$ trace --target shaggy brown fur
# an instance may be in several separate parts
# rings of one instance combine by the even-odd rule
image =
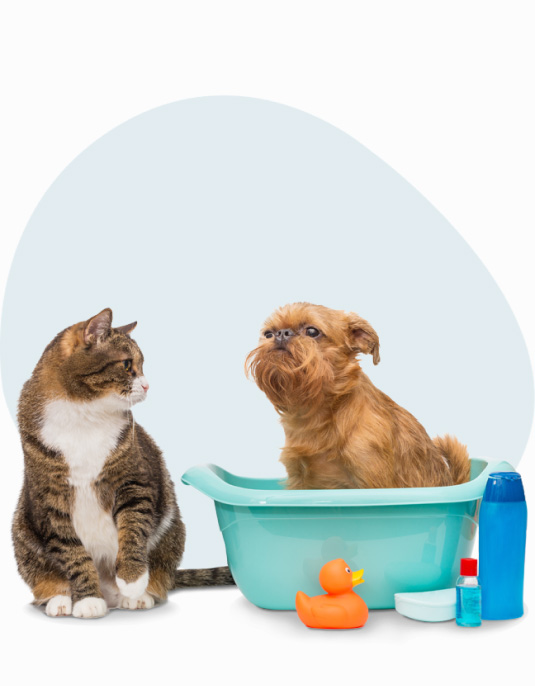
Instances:
[[[464,482],[470,479],[470,464],[466,448],[452,437],[430,439],[424,429],[412,415],[375,387],[363,372],[355,356],[359,353],[372,354],[374,365],[379,362],[379,338],[370,324],[357,315],[306,303],[297,303],[280,308],[266,321],[259,346],[247,355],[246,368],[280,414],[287,439],[280,458],[288,473],[287,487],[293,489],[375,488],[445,486]]]
[[[133,419],[130,406],[144,397],[148,385],[143,374],[143,355],[130,334],[136,324],[111,328],[112,310],[106,309],[94,317],[64,330],[46,348],[30,379],[26,382],[20,396],[18,418],[25,463],[24,482],[13,524],[13,541],[19,572],[34,593],[36,604],[47,603],[47,613],[54,616],[72,613],[80,617],[101,616],[109,605],[133,609],[153,606],[153,598],[164,599],[170,590],[181,587],[234,583],[228,567],[194,570],[176,570],[184,551],[185,531],[176,500],[173,484],[159,449],[150,436]],[[135,585],[136,591],[123,596],[117,584]],[[98,445],[101,441],[108,442],[99,453]],[[51,410],[57,413],[50,425]],[[64,452],[57,446],[66,445]]]

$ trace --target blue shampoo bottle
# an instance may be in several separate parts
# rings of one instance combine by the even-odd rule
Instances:
[[[482,618],[492,620],[513,619],[523,616],[523,593],[527,516],[527,509],[521,477],[517,472],[496,472],[489,475],[481,506],[479,520],[479,551],[480,573],[479,577],[482,591]]]

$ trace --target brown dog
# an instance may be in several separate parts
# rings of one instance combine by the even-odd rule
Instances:
[[[379,339],[374,329],[358,315],[305,303],[298,303],[281,307],[266,321],[259,346],[248,355],[245,366],[280,414],[287,439],[280,458],[288,473],[287,487],[293,489],[375,488],[445,486],[464,482],[470,479],[470,464],[466,448],[453,437],[431,439],[415,418],[374,386],[363,372],[355,356],[359,353],[372,354],[374,365],[379,362]]]

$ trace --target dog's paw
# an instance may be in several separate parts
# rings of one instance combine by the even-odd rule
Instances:
[[[128,583],[123,579],[116,575],[116,582],[122,596],[132,599],[138,599],[143,595],[147,587],[149,578],[149,573],[147,569],[136,581]]]
[[[70,596],[60,595],[56,595],[49,600],[46,606],[46,614],[51,617],[68,616],[72,614],[72,601]]]
[[[106,602],[103,598],[93,597],[86,597],[76,602],[72,610],[73,617],[84,618],[96,618],[104,616],[107,612],[107,606]]]
[[[155,604],[154,598],[149,594],[144,591],[139,598],[132,598],[121,596],[118,606],[122,609],[136,610],[137,609],[151,609]]]

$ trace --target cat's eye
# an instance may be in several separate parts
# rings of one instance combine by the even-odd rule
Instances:
[[[264,337],[267,338],[272,338],[274,334],[270,331],[266,331],[265,333],[264,331]]]
[[[305,332],[307,336],[315,338],[319,336],[320,332],[317,328],[313,327],[307,327]]]
[[[130,360],[124,360],[123,363],[124,369],[127,371],[131,371],[132,367],[132,361]]]

